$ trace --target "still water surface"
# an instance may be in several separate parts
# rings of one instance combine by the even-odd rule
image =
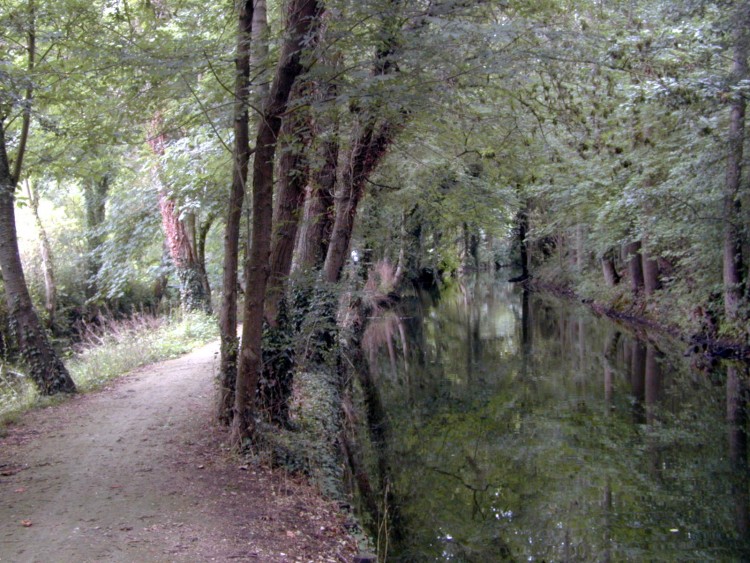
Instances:
[[[650,337],[642,340],[612,321],[594,316],[585,307],[544,296],[527,294],[508,284],[479,280],[468,286],[454,286],[437,298],[424,295],[409,301],[401,311],[386,313],[372,323],[365,338],[370,350],[370,365],[386,414],[388,431],[384,454],[390,473],[394,521],[387,561],[750,561],[747,452],[745,431],[746,367],[722,365],[710,373],[692,368],[682,345]]]

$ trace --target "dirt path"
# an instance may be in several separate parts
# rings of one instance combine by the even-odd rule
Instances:
[[[223,450],[224,431],[212,424],[213,378],[217,347],[215,343],[181,358],[142,368],[97,393],[73,398],[61,405],[28,413],[0,439],[0,561],[27,562],[276,561],[351,561],[354,547],[334,506],[319,499],[310,488],[279,472],[260,467],[242,467]]]

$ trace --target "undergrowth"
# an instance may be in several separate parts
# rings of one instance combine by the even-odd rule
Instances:
[[[65,363],[79,391],[86,392],[97,388],[105,383],[138,367],[162,360],[174,358],[218,337],[216,320],[204,313],[183,313],[179,312],[168,317],[158,317],[146,314],[140,314],[124,320],[109,319],[83,327],[81,342],[72,349]],[[33,406],[55,400],[39,396],[21,369],[0,365],[0,423]]]

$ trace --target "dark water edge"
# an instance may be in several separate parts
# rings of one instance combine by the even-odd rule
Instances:
[[[599,561],[648,560],[741,561],[750,559],[750,521],[746,433],[747,365],[726,363],[710,373],[693,368],[681,344],[653,336],[641,340],[607,318],[597,318],[586,307],[480,277],[474,283],[448,287],[438,296],[424,294],[405,300],[401,310],[384,312],[372,320],[364,339],[370,367],[387,420],[388,432],[378,463],[388,467],[389,511],[393,515],[387,561]]]

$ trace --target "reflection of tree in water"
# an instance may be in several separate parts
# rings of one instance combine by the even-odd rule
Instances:
[[[378,316],[370,319],[362,339],[362,347],[368,352],[370,367],[374,374],[378,374],[378,359],[377,355],[382,347],[387,350],[390,367],[389,375],[395,379],[398,375],[397,356],[400,351],[404,364],[402,374],[408,374],[408,358],[409,352],[404,323],[398,313],[392,310],[380,311]]]
[[[573,306],[501,286],[497,289],[476,285],[444,294],[438,304],[428,301],[396,318],[384,318],[372,341],[381,350],[370,361],[386,368],[374,371],[391,427],[389,452],[401,517],[408,532],[399,547],[401,560],[497,561],[515,559],[573,560],[678,559],[686,553],[698,558],[735,558],[745,553],[739,529],[743,519],[732,507],[743,506],[730,486],[739,470],[727,461],[724,388],[689,370],[680,354],[664,354],[656,342],[641,343],[609,321],[594,318]]]

